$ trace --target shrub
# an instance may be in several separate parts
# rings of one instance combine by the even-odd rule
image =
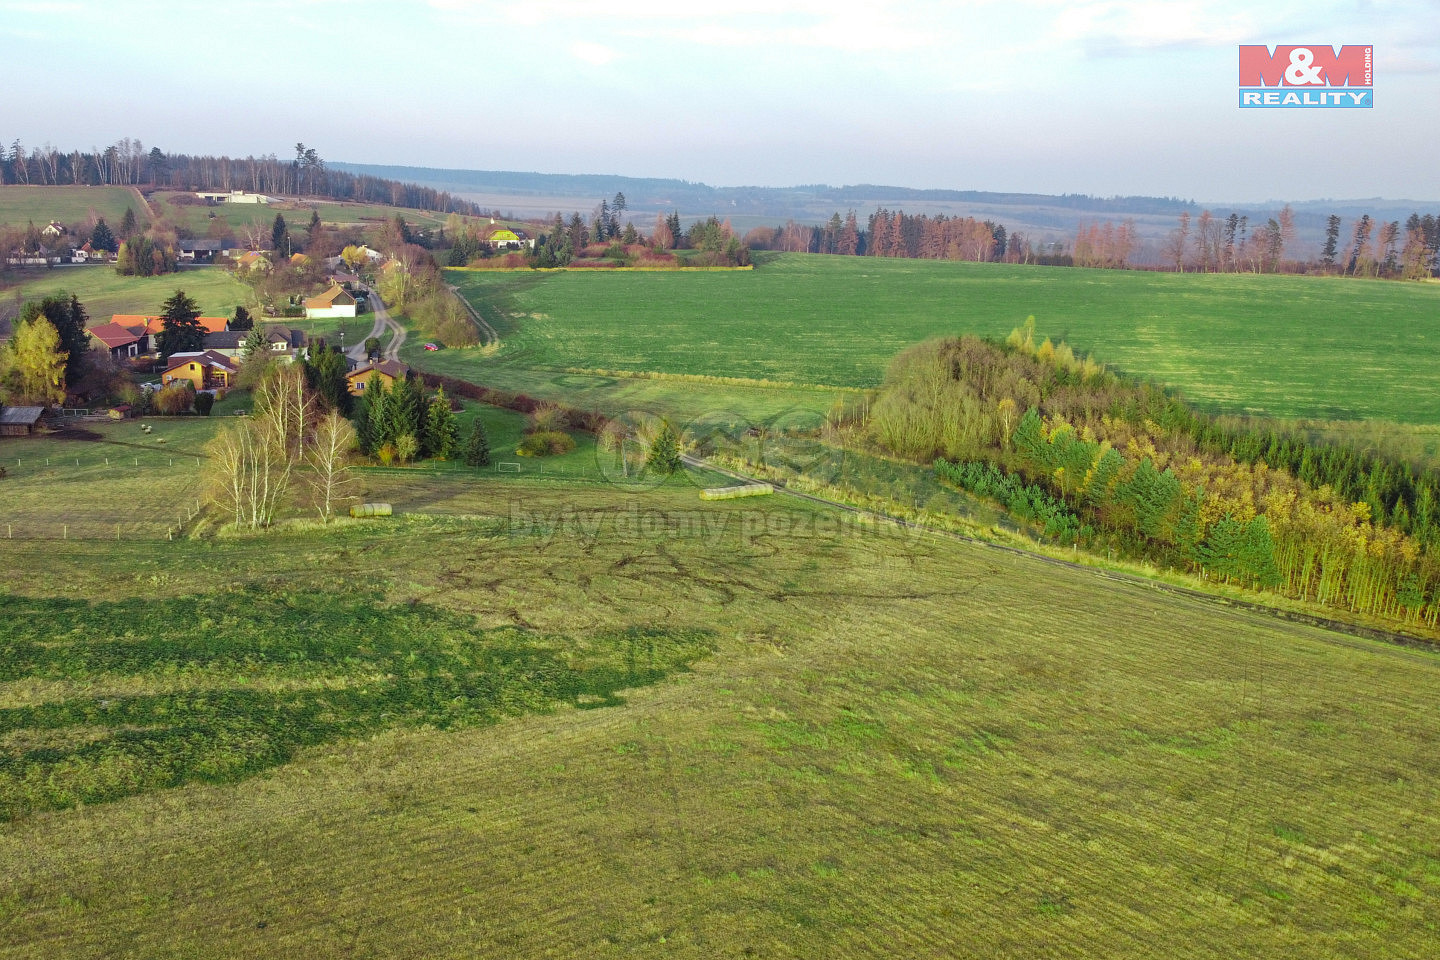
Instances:
[[[419,443],[414,434],[407,433],[398,437],[395,442],[396,457],[403,463],[408,463],[414,460],[419,451]]]
[[[191,408],[195,400],[195,393],[193,385],[188,381],[178,381],[162,389],[155,397],[155,407],[158,412],[165,415],[174,415],[186,412]]]
[[[395,446],[387,441],[377,452],[377,457],[383,466],[389,466],[395,460],[397,453]]]
[[[531,415],[532,423],[531,432],[538,433],[546,433],[560,431],[568,426],[568,418],[563,410],[555,404],[545,402],[536,407]]]
[[[574,439],[565,433],[557,431],[540,431],[525,436],[516,451],[519,456],[544,456],[564,454],[573,451],[576,445]]]
[[[196,412],[202,416],[209,416],[216,401],[215,395],[208,393],[199,393],[194,398],[193,405]]]

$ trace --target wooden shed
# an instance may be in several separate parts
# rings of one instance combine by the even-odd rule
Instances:
[[[0,406],[0,436],[29,436],[35,433],[45,411],[45,407],[35,406]]]

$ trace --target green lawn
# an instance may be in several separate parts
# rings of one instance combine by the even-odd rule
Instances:
[[[1239,956],[1430,957],[1440,918],[1440,770],[1434,762],[1440,659],[1152,591],[985,547],[846,524],[833,510],[780,497],[704,505],[687,482],[634,491],[599,483],[488,473],[444,479],[419,470],[368,474],[410,500],[402,516],[317,531],[215,540],[0,540],[0,957],[504,957]],[[93,473],[91,501],[157,513],[174,495],[160,476],[147,496]],[[19,473],[3,481],[9,496],[41,502],[57,475]]]
[[[1411,424],[1440,424],[1440,396],[1433,373],[1440,361],[1440,285],[1281,276],[1193,275],[783,254],[751,272],[683,273],[447,273],[447,278],[499,329],[505,346],[496,357],[466,350],[412,358],[424,366],[498,385],[568,369],[648,371],[759,379],[833,387],[873,387],[896,352],[927,337],[970,332],[1002,337],[1032,314],[1041,333],[1063,338],[1119,369],[1161,380],[1212,410],[1331,419],[1375,418]]]
[[[119,276],[112,267],[101,265],[68,267],[23,272],[15,276],[22,281],[17,287],[6,291],[7,296],[19,295],[27,300],[39,299],[49,295],[75,293],[84,304],[94,324],[107,322],[112,314],[155,315],[161,313],[161,304],[180,288],[197,301],[204,316],[231,316],[236,305],[254,302],[250,289],[237,281],[225,269],[210,267],[188,268],[177,273],[147,278]]]
[[[413,226],[435,229],[444,225],[449,215],[409,208],[397,208],[381,205],[321,201],[280,202],[269,204],[221,204],[209,206],[203,204],[173,203],[170,198],[180,195],[174,192],[158,192],[150,198],[157,211],[173,223],[184,226],[204,237],[213,215],[232,229],[238,229],[248,225],[258,225],[265,229],[266,235],[277,213],[284,216],[293,233],[301,231],[308,225],[312,211],[317,212],[323,222],[350,226],[372,224],[391,219],[399,212]]]
[[[41,229],[53,218],[67,225],[88,219],[92,211],[104,219],[114,228],[118,227],[127,208],[133,209],[142,226],[148,219],[147,212],[130,188],[114,186],[46,186],[0,185],[0,226],[25,226],[32,222]]]

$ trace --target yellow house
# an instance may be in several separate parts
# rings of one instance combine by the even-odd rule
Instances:
[[[373,364],[364,364],[347,374],[347,390],[353,396],[362,396],[373,378],[377,376],[387,391],[393,389],[396,381],[405,379],[409,372],[409,365],[391,360],[386,360]]]
[[[197,391],[211,389],[229,389],[238,371],[238,361],[211,350],[206,351],[177,353],[170,357],[168,366],[161,378],[162,385],[167,387],[178,382],[189,381]]]

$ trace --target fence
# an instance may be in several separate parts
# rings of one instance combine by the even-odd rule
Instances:
[[[123,447],[107,445],[105,452],[0,458],[6,477],[0,481],[0,540],[132,540],[163,541],[183,535],[200,513],[200,470],[204,458],[186,454],[149,450],[125,452]]]

